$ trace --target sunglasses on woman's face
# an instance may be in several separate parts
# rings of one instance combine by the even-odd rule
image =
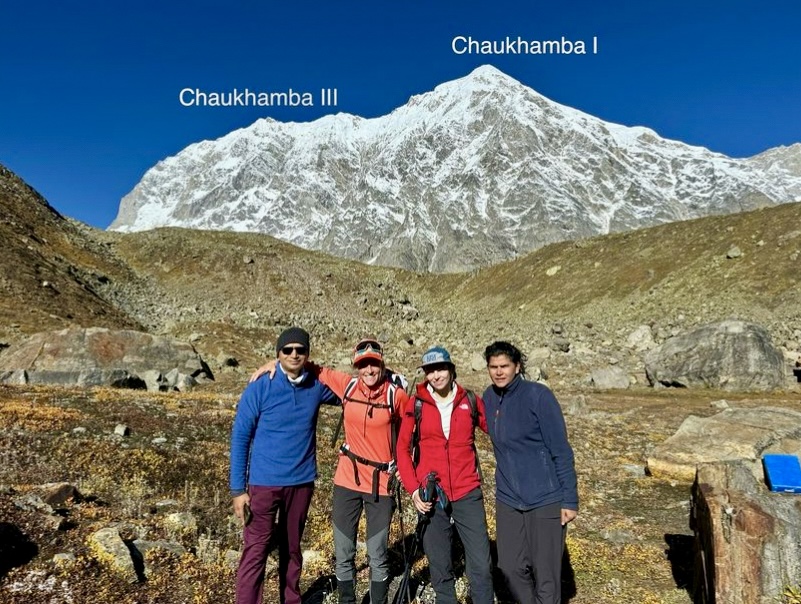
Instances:
[[[359,343],[356,347],[355,353],[371,351],[381,353],[382,351],[381,345],[377,341],[367,340]]]
[[[308,352],[307,348],[303,346],[286,346],[281,348],[281,352],[285,355],[289,356],[294,352],[301,356],[305,356]]]

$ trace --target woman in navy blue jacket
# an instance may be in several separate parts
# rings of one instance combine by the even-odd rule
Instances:
[[[524,379],[524,357],[519,349],[507,342],[498,341],[485,348],[485,357],[492,385],[483,394],[488,427],[496,459],[496,514],[498,565],[517,601],[522,604],[559,604],[561,600],[561,565],[567,524],[576,517],[578,508],[577,482],[572,449],[568,441],[564,419],[559,404],[547,386]]]

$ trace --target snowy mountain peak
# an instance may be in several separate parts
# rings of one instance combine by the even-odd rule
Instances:
[[[260,231],[301,246],[369,262],[433,271],[461,270],[512,257],[552,242],[635,228],[716,213],[725,213],[801,199],[801,145],[771,150],[749,159],[739,160],[663,138],[648,128],[611,124],[548,99],[487,64],[462,77],[415,96],[387,115],[370,119],[341,113],[305,123],[284,123],[267,118],[215,140],[196,143],[153,167],[123,200],[111,229],[133,231],[165,226]]]

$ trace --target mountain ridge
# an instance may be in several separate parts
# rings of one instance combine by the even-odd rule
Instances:
[[[511,258],[550,243],[708,215],[739,211],[801,199],[801,164],[796,147],[774,149],[749,159],[733,159],[706,149],[660,138],[652,129],[609,124],[580,111],[555,103],[492,67],[484,66],[463,77],[416,96],[387,115],[368,119],[341,113],[302,123],[262,120],[212,141],[196,143],[153,167],[123,200],[111,230],[132,231],[164,226],[263,232],[298,245],[365,262],[435,272],[465,270]]]

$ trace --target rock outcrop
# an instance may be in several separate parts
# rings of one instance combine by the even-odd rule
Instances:
[[[212,372],[191,345],[170,337],[155,336],[143,332],[97,328],[72,328],[59,331],[37,333],[19,345],[10,347],[0,358],[0,382],[89,386],[107,386],[143,388],[147,386],[145,376],[149,370],[164,374],[174,373],[173,386],[190,381],[176,379],[180,375],[213,379]]]
[[[753,409],[727,409],[711,417],[705,418],[691,415],[685,419],[675,434],[656,447],[647,460],[648,470],[654,476],[692,481],[699,464],[730,460],[757,460],[766,452],[801,453],[801,413],[790,409],[764,407]]]

